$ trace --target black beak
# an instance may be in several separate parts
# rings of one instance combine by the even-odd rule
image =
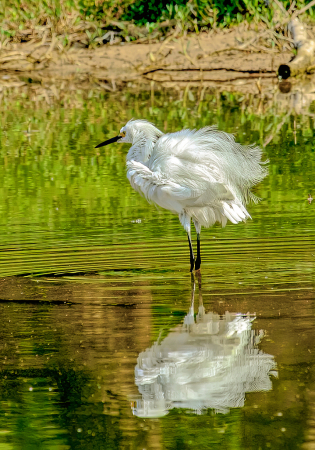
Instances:
[[[114,137],[103,142],[97,145],[95,148],[99,148],[112,143],[116,142],[124,136],[118,136]]]

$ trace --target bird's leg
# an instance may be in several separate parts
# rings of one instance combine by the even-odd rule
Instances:
[[[190,271],[191,273],[194,269],[195,262],[192,244],[191,239],[191,218],[184,210],[179,214],[179,218],[182,225],[187,233],[188,237],[190,252]]]
[[[190,252],[190,271],[191,273],[194,269],[195,261],[193,250],[191,239],[190,233],[187,233],[188,237]]]
[[[197,233],[197,256],[195,264],[195,269],[196,271],[200,269],[201,264],[200,247],[200,233]]]
[[[195,271],[197,271],[199,270],[201,265],[200,246],[200,240],[201,226],[197,220],[195,219],[193,219],[194,226],[196,230],[197,236],[197,257],[195,263]]]

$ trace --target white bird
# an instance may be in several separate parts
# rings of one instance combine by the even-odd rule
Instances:
[[[235,224],[251,217],[244,206],[250,199],[256,201],[260,200],[250,191],[251,187],[261,181],[268,173],[261,160],[262,152],[258,146],[244,146],[236,142],[233,135],[218,130],[213,125],[197,130],[184,129],[177,132],[165,134],[148,121],[131,119],[120,131],[119,135],[96,146],[98,148],[117,141],[132,144],[127,155],[127,176],[132,187],[149,201],[178,215],[181,223],[188,235],[190,254],[190,271],[199,270],[201,265],[200,246],[200,237],[201,227],[210,227],[217,222],[225,226],[228,220]],[[191,239],[191,218],[197,233],[197,257],[195,261]]]

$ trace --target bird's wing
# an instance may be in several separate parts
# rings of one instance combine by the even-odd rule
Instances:
[[[202,226],[209,226],[218,221],[225,225],[226,221],[226,217],[233,221],[232,214],[226,215],[222,206],[225,201],[230,201],[234,199],[234,194],[230,192],[228,188],[222,184],[213,181],[199,179],[195,180],[190,174],[186,173],[185,177],[181,171],[181,178],[177,181],[174,179],[179,177],[166,176],[160,170],[152,171],[147,165],[136,161],[132,160],[127,162],[127,176],[132,187],[146,198],[149,202],[153,203],[178,214],[182,212],[184,208],[191,210],[191,214]],[[170,170],[175,172],[175,168],[170,167]],[[204,211],[205,206],[211,207]]]
[[[152,201],[153,193],[158,188],[164,192],[176,197],[179,200],[183,200],[191,198],[193,194],[189,187],[175,182],[172,180],[168,179],[159,171],[154,172],[143,163],[132,160],[127,162],[127,176],[133,188],[137,191],[145,196],[148,201]]]
[[[233,224],[250,217],[243,205],[235,200],[234,195],[227,187],[220,183],[216,182],[200,180],[196,185],[192,185],[191,181],[191,177],[182,178],[180,183],[166,177],[159,171],[152,172],[150,168],[143,163],[132,160],[127,162],[127,176],[132,187],[146,198],[149,202],[154,203],[175,213],[181,213],[184,209],[202,226],[212,226],[216,221],[221,222],[224,227],[228,218]]]
[[[218,170],[217,166],[210,161],[208,155],[208,162],[202,160],[200,149],[196,149],[196,144],[193,140],[193,133],[189,130],[183,130],[184,132],[173,133],[162,137],[155,146],[151,156],[147,164],[149,169],[154,173],[156,178],[163,180],[165,186],[164,190],[171,194],[178,195],[174,190],[174,184],[183,190],[182,199],[189,200],[196,206],[210,203],[221,200],[231,200],[233,196],[227,186],[223,183],[223,179]]]
[[[209,190],[219,191],[223,197],[227,195],[227,191],[232,192],[245,202],[252,195],[248,189],[265,177],[267,172],[265,168],[261,166],[261,151],[259,147],[245,146],[236,143],[232,135],[219,131],[214,127],[206,127],[199,130],[184,130],[174,133],[166,134],[159,138],[154,147],[150,158],[147,164],[152,172],[160,172],[167,179],[191,189],[197,196]]]

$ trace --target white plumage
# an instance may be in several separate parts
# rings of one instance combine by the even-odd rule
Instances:
[[[234,137],[230,134],[220,131],[215,127],[207,127],[197,130],[184,129],[178,132],[164,134],[152,124],[144,120],[130,120],[120,131],[120,135],[98,145],[98,147],[117,141],[124,142],[132,144],[127,155],[127,176],[133,188],[145,197],[149,201],[178,215],[181,223],[188,234],[190,249],[191,270],[200,268],[200,235],[201,227],[210,227],[217,222],[225,226],[228,220],[235,224],[251,217],[244,205],[251,199],[257,202],[258,198],[251,193],[250,188],[262,180],[268,173],[261,160],[262,152],[260,148],[255,146],[244,146],[235,142]],[[197,258],[195,262],[191,242],[191,218],[197,233]]]

